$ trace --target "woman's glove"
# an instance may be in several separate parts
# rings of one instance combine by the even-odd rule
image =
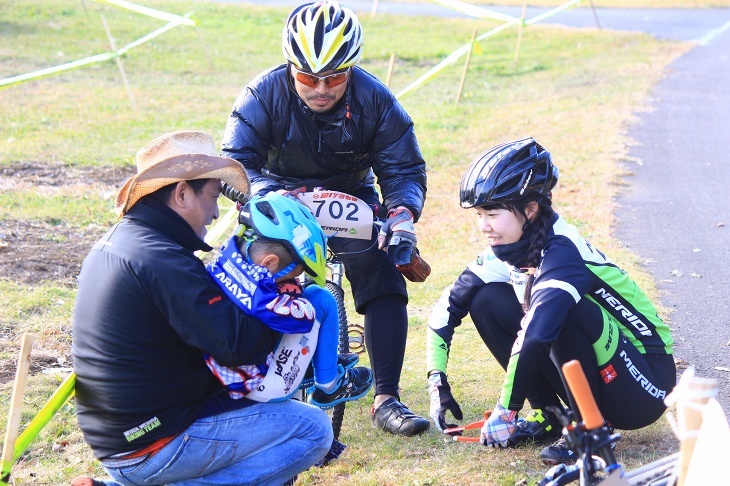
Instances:
[[[517,412],[505,409],[498,402],[493,411],[481,429],[480,442],[483,445],[497,447],[508,447],[508,441],[515,429],[516,425]]]
[[[445,373],[439,372],[434,372],[429,377],[430,410],[429,415],[432,419],[438,430],[442,432],[447,428],[456,427],[456,424],[450,424],[446,423],[445,414],[449,410],[457,420],[462,420],[463,416],[459,405],[452,395],[450,386],[447,381],[447,377]]]

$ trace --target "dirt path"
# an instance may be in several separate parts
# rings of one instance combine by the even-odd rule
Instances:
[[[83,228],[72,226],[62,221],[47,222],[40,219],[23,219],[9,218],[0,221],[0,278],[7,278],[20,284],[33,284],[44,281],[51,281],[70,286],[74,285],[74,279],[80,269],[83,259],[93,244],[106,229],[94,224]],[[114,193],[122,181],[133,174],[133,167],[119,168],[74,167],[33,163],[14,164],[0,168],[0,191],[46,190],[51,191],[55,188],[63,188],[67,191],[85,191],[92,187],[96,191],[107,190]]]

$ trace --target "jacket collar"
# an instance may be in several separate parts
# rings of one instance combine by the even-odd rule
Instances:
[[[124,219],[135,220],[154,228],[185,248],[193,252],[201,250],[207,252],[212,251],[213,248],[199,238],[190,225],[178,214],[166,205],[152,198],[144,197],[138,202],[124,215]]]

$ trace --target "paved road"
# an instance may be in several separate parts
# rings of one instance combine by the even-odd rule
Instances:
[[[560,13],[544,22],[575,27],[597,27],[596,16],[602,28],[620,30],[647,32],[659,38],[690,41],[698,40],[711,31],[730,21],[730,9],[616,9],[602,8],[596,9],[595,16],[592,9],[587,7],[578,7]],[[437,16],[468,17],[468,16],[441,5],[432,3],[394,3],[380,1],[377,10],[378,14],[428,15]],[[218,0],[223,1],[264,5],[293,7],[301,4],[303,0]],[[373,4],[371,0],[343,0],[344,3],[359,12],[371,12]],[[482,6],[517,18],[521,15],[521,7],[497,6]],[[527,19],[548,11],[546,8],[528,7],[526,14]]]
[[[628,154],[641,160],[643,165],[630,164],[627,168],[636,174],[625,179],[627,186],[617,200],[619,204],[617,236],[646,261],[646,266],[654,275],[661,291],[663,304],[673,310],[670,320],[676,342],[676,356],[695,366],[698,375],[717,379],[720,386],[719,402],[730,417],[730,302],[725,294],[730,288],[730,213],[726,197],[730,191],[730,29],[701,46],[696,47],[670,65],[668,76],[653,89],[651,104],[655,111],[640,116],[642,122],[631,129],[628,134],[639,143]],[[725,372],[714,367],[725,367]]]
[[[671,65],[666,77],[653,90],[651,102],[654,111],[640,116],[641,123],[631,127],[628,135],[639,144],[628,154],[642,162],[627,167],[636,174],[625,179],[627,186],[619,197],[617,236],[645,261],[658,283],[664,305],[673,310],[670,321],[676,341],[676,358],[695,367],[699,376],[717,378],[720,390],[718,399],[730,417],[730,333],[730,300],[724,293],[730,289],[730,204],[723,196],[730,194],[730,9],[668,9],[656,10],[634,9],[596,9],[601,28],[645,32],[659,38],[698,42],[697,46]],[[441,5],[379,2],[378,12],[382,14],[421,14],[441,16],[459,16]],[[551,18],[549,22],[575,27],[597,27],[591,8],[575,8]],[[247,0],[251,3],[296,7],[300,0]],[[372,11],[372,1],[348,1],[348,5],[359,11]],[[502,13],[519,17],[520,8],[490,7]],[[542,13],[546,9],[529,8],[526,18]]]

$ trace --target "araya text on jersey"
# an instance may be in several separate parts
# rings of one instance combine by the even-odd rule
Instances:
[[[246,308],[251,308],[251,297],[234,282],[231,279],[225,272],[220,272],[215,275],[215,277],[220,280],[223,284],[235,298],[239,300]]]

